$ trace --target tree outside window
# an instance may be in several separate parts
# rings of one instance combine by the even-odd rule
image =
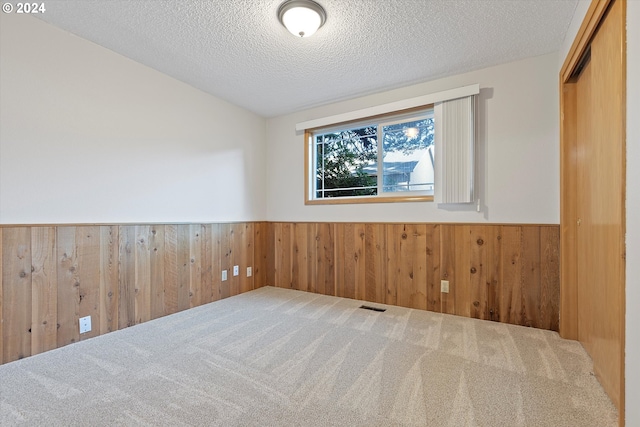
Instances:
[[[385,118],[380,122],[324,132],[313,133],[315,199],[338,198],[342,197],[381,196],[391,193],[407,192],[433,195],[433,165],[434,123],[432,110],[406,117]]]

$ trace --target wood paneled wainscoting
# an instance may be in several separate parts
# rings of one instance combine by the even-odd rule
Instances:
[[[5,363],[163,316],[263,286],[266,279],[264,245],[267,223],[226,223],[220,224],[106,225],[56,226],[0,226],[0,319],[0,363]],[[80,335],[78,319],[85,316],[92,316],[92,331]],[[228,281],[221,281],[221,270],[229,271]],[[240,266],[240,274],[233,277],[232,270],[234,265]],[[246,267],[252,267],[253,275],[247,278]]]
[[[5,363],[241,293],[265,285],[275,286],[553,330],[559,330],[559,225],[402,224],[368,223],[284,223],[250,222],[243,223],[203,224],[0,226],[0,311],[2,322],[0,329],[0,363]],[[78,319],[91,315],[93,331],[79,335]],[[449,293],[441,293],[441,280],[449,280]],[[221,270],[228,270],[228,281],[221,281]],[[241,269],[238,277],[231,274],[235,264]],[[252,277],[247,276],[247,267],[252,267]]]
[[[394,305],[496,321],[557,331],[559,326],[559,225],[410,224],[358,223],[270,223],[268,236],[267,283],[276,286]],[[441,293],[441,280],[449,281],[449,293]]]

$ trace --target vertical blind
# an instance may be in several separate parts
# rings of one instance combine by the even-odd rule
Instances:
[[[442,204],[455,203],[474,203],[475,125],[475,95],[455,99],[436,103],[434,107],[435,145],[435,201]]]

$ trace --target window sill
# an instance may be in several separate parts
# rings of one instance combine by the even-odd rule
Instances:
[[[305,205],[324,205],[347,204],[357,204],[380,203],[416,202],[433,202],[435,196],[427,195],[421,195],[419,196],[370,196],[348,197],[341,197],[309,200],[305,200]]]

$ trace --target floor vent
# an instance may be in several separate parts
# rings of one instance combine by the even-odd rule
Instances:
[[[358,308],[370,310],[378,312],[384,312],[387,310],[383,308],[374,307],[365,305],[363,305]]]

